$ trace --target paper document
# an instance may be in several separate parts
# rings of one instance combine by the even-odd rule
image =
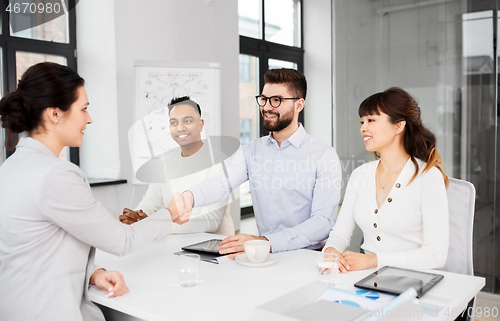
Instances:
[[[392,300],[395,296],[377,292],[373,291],[363,290],[354,288],[352,289],[342,289],[335,287],[329,287],[315,302],[322,300],[348,305],[359,307],[372,310],[378,310],[384,307],[388,302]]]

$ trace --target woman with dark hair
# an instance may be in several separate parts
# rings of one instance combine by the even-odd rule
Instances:
[[[377,267],[388,266],[417,269],[435,269],[445,265],[448,251],[449,233],[448,211],[446,189],[449,180],[440,168],[441,158],[436,148],[436,138],[422,123],[419,107],[413,98],[402,89],[394,87],[368,97],[362,102],[358,112],[361,119],[361,133],[367,150],[374,152],[378,160],[363,165],[354,170],[349,180],[344,199],[337,221],[324,248],[324,252],[337,253],[340,258],[339,268],[343,272]],[[356,223],[364,233],[364,241],[361,246],[365,254],[344,251],[349,245]]]
[[[124,225],[110,215],[102,205],[94,199],[86,177],[78,167],[57,157],[65,146],[81,147],[85,128],[92,122],[87,109],[89,105],[83,79],[70,68],[52,63],[41,63],[28,68],[19,82],[17,90],[5,96],[0,102],[0,119],[3,127],[14,133],[27,132],[28,137],[20,139],[14,154],[0,166],[0,301],[0,320],[104,320],[102,313],[87,297],[88,286],[92,284],[107,291],[108,297],[126,294],[128,290],[120,273],[94,267],[93,260],[96,248],[118,255],[124,255],[166,234],[169,230],[172,221],[170,213],[175,213],[172,205],[131,226]]]

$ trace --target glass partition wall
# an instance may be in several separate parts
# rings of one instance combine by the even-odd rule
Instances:
[[[470,0],[332,0],[332,22],[334,50],[334,90],[336,146],[346,173],[344,179],[348,179],[350,172],[362,163],[373,159],[371,153],[366,152],[359,133],[359,120],[357,109],[362,100],[372,94],[393,86],[399,86],[410,92],[417,100],[422,111],[423,121],[437,136],[439,150],[446,165],[445,171],[451,177],[470,181],[475,185],[477,194],[474,227],[474,267],[475,275],[486,277],[486,287],[482,290],[500,294],[500,232],[500,202],[499,129],[498,118],[500,114],[498,64],[499,51],[494,45],[497,41],[500,15],[497,0],[474,1]]]

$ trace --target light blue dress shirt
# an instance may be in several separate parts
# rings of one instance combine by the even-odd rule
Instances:
[[[193,186],[189,189],[193,194],[196,208],[220,201],[229,196],[234,188],[249,180],[254,212],[259,233],[270,241],[273,252],[292,250],[315,245],[326,239],[336,220],[341,186],[341,168],[338,156],[334,148],[308,135],[300,123],[299,128],[285,141],[279,146],[271,135],[252,140],[247,147],[238,151],[227,170],[227,177],[223,173]]]

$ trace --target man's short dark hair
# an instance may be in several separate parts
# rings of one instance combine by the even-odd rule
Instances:
[[[281,69],[271,69],[267,71],[264,75],[264,84],[283,84],[287,85],[290,92],[294,94],[296,98],[306,98],[307,84],[305,76],[299,71],[292,69],[283,68]]]
[[[195,101],[191,100],[189,96],[184,96],[180,97],[176,97],[172,98],[172,99],[168,105],[169,112],[169,116],[171,111],[176,105],[188,105],[192,107],[196,110],[197,110],[201,118],[201,109],[200,107]]]

